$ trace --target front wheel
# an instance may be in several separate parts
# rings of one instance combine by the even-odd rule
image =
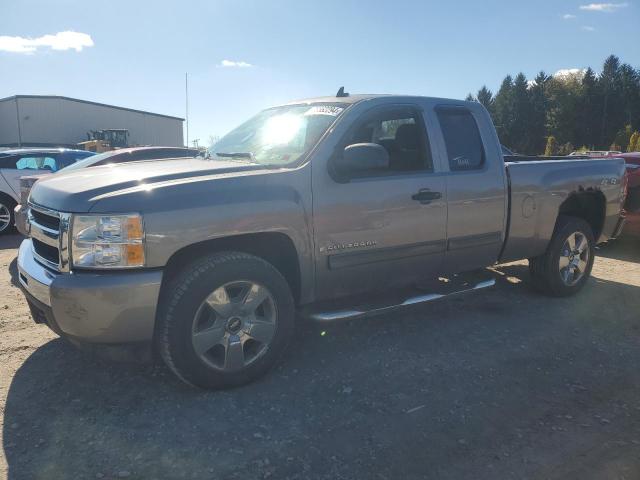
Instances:
[[[545,293],[555,296],[568,296],[577,293],[584,285],[592,270],[595,254],[595,241],[593,233],[589,224],[580,218],[565,216],[560,216],[555,231],[546,252],[541,256],[529,260],[530,271],[534,286]]]
[[[247,383],[261,376],[273,366],[285,349],[293,332],[294,320],[294,303],[288,283],[276,268],[261,258],[239,252],[224,252],[203,257],[185,268],[165,288],[166,295],[159,308],[156,344],[166,364],[183,382],[203,388],[227,388]]]

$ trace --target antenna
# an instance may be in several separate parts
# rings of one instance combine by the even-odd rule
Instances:
[[[348,93],[344,91],[344,86],[341,86],[336,94],[336,97],[340,98],[349,96],[349,93]]]
[[[186,119],[186,141],[185,145],[188,146],[189,144],[189,113],[188,92],[188,73],[185,73],[185,97]]]

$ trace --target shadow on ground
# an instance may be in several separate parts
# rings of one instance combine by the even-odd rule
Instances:
[[[640,263],[640,238],[622,235],[622,237],[614,241],[602,245],[597,248],[597,256],[636,263]]]
[[[26,238],[18,234],[5,234],[0,236],[0,250],[9,249],[17,249],[22,241]]]
[[[4,415],[3,444],[11,480],[37,478],[301,478],[387,478],[489,479],[502,478],[640,478],[640,424],[639,329],[640,288],[592,278],[580,295],[566,299],[543,298],[529,290],[526,266],[512,265],[497,268],[498,288],[372,319],[355,321],[322,329],[312,325],[299,327],[290,352],[281,365],[261,381],[233,391],[203,392],[183,386],[161,367],[116,365],[95,361],[58,339],[39,347],[17,371],[10,387]]]

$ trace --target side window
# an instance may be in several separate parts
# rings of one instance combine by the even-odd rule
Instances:
[[[389,165],[372,173],[360,170],[351,174],[351,178],[400,174],[409,172],[428,171],[433,171],[433,165],[428,140],[421,115],[416,109],[408,107],[383,108],[375,112],[367,114],[354,125],[347,135],[343,143],[344,147],[361,143],[372,143],[382,146],[389,156]]]
[[[12,156],[3,156],[5,157],[0,157],[0,169],[10,169],[12,170],[16,168],[16,157]]]
[[[452,172],[463,171],[478,170],[483,168],[485,161],[485,155],[479,131],[476,123],[470,111],[464,108],[456,107],[442,107],[436,109],[437,116],[440,124],[446,147],[450,169]]]
[[[57,166],[56,162],[54,158],[49,156],[35,157],[22,157],[17,160],[15,164],[15,168],[19,170],[48,170],[53,172],[57,171]]]
[[[57,156],[56,161],[58,171],[59,170],[66,167],[71,165],[92,155],[88,154],[77,153],[67,153]]]

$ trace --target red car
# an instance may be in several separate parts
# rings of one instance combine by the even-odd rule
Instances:
[[[628,178],[628,192],[626,201],[624,207],[625,211],[626,223],[624,229],[624,233],[631,235],[640,237],[640,152],[630,152],[632,153],[610,154],[609,157],[624,158],[626,163]]]

